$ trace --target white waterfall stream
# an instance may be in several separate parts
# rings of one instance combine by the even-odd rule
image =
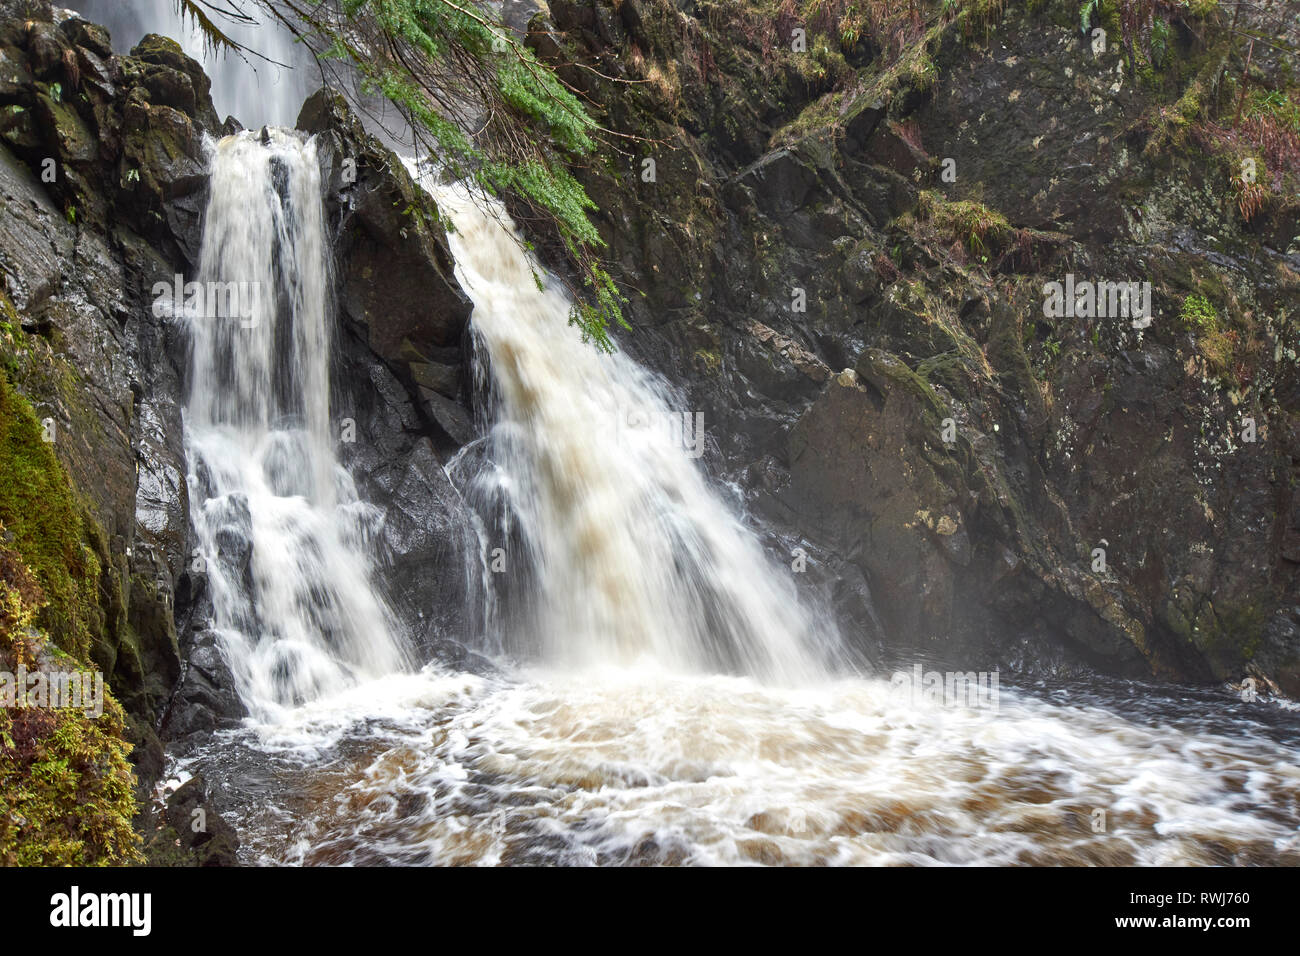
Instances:
[[[212,594],[215,624],[244,702],[256,717],[268,719],[285,708],[342,689],[361,677],[377,677],[407,667],[409,658],[390,613],[375,592],[365,541],[379,515],[358,498],[350,476],[335,460],[330,409],[331,315],[319,172],[314,145],[284,131],[268,130],[266,143],[251,131],[223,139],[213,149],[210,200],[206,211],[199,280],[202,289],[227,289],[244,300],[226,316],[203,310],[188,315],[191,338],[190,396],[185,415],[192,517]]]
[[[534,593],[535,620],[511,622],[529,633],[513,641],[537,648],[544,660],[571,665],[630,664],[640,660],[683,671],[734,670],[769,680],[799,683],[825,673],[839,642],[833,626],[802,607],[788,569],[778,569],[706,480],[696,458],[705,425],[702,414],[678,408],[665,384],[622,354],[607,355],[581,340],[568,324],[571,302],[556,282],[540,291],[533,276],[542,270],[529,261],[502,205],[426,180],[426,185],[456,226],[450,237],[460,280],[475,303],[472,328],[493,380],[494,401],[490,462],[472,482],[471,499],[495,503],[501,517],[493,531],[516,529],[524,554],[504,557],[527,562]]]

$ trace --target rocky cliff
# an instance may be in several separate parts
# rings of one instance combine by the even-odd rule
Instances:
[[[147,37],[130,57],[113,57],[105,32],[77,18],[56,20],[50,10],[7,4],[1,25],[0,188],[5,210],[0,227],[0,258],[6,315],[0,347],[8,380],[41,422],[52,457],[71,480],[70,518],[57,522],[86,560],[70,568],[85,584],[69,593],[57,563],[42,561],[40,540],[18,541],[16,549],[53,600],[38,618],[55,644],[99,670],[126,710],[126,731],[142,794],[162,769],[163,753],[157,730],[183,669],[173,611],[189,536],[180,415],[179,343],[152,311],[152,284],[192,270],[204,197],[203,134],[218,127],[207,96],[207,77],[168,40]],[[7,509],[0,519],[12,527],[53,504],[47,498]],[[12,456],[5,464],[7,482],[21,483]]]
[[[921,650],[967,665],[1046,674],[1090,665],[1118,675],[1234,681],[1250,676],[1292,694],[1300,692],[1298,293],[1300,289],[1300,97],[1293,81],[1299,24],[1284,6],[1234,13],[1213,3],[1153,4],[1149,26],[1127,30],[1116,5],[1071,3],[712,3],[687,0],[557,0],[528,23],[528,43],[586,96],[623,146],[583,172],[637,330],[623,344],[681,386],[718,443],[710,462],[719,477],[740,483],[781,559],[797,570],[799,549],[811,558],[806,573],[873,655]],[[1049,315],[1047,285],[1074,282],[1150,283],[1150,324],[1103,306]]]

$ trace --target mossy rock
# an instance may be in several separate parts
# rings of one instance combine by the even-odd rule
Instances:
[[[0,377],[0,519],[12,537],[10,544],[31,568],[49,601],[39,619],[57,647],[79,659],[85,659],[104,624],[99,598],[100,560],[88,544],[82,510],[46,437],[45,429],[28,402],[4,379]]]
[[[133,829],[135,779],[127,760],[130,747],[123,738],[125,715],[105,687],[102,712],[97,715],[76,708],[0,707],[0,864],[50,866],[123,865],[140,861],[139,840]],[[45,597],[34,575],[15,550],[0,544],[0,669],[13,673],[20,665],[32,671],[90,674],[85,660],[61,653],[33,626]]]
[[[925,359],[917,367],[917,375],[928,384],[939,384],[957,397],[961,397],[968,391],[973,375],[969,361],[956,347]]]
[[[939,422],[946,415],[946,407],[924,378],[913,372],[898,356],[873,348],[864,351],[855,368],[857,375],[878,389],[881,394],[886,395],[898,390],[915,398],[923,420],[917,423],[925,428],[937,432]]]

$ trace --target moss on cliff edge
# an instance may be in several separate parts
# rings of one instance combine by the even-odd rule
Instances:
[[[9,363],[0,366],[0,670],[14,675],[20,665],[30,672],[91,673],[89,651],[105,627],[99,596],[100,561],[89,544],[96,529],[85,514],[32,406],[8,381]],[[131,747],[124,739],[124,712],[105,687],[102,714],[93,717],[78,709],[0,706],[0,865],[104,865],[137,862],[140,857],[131,823],[135,814],[134,777],[126,759]],[[14,321],[0,326],[0,356],[14,361],[16,339],[22,335]]]
[[[126,759],[130,747],[123,739],[123,711],[105,689],[102,713],[95,715],[82,709],[33,706],[0,707],[0,865],[123,865],[142,860],[131,822],[135,812],[134,777]],[[14,675],[20,665],[30,673],[90,674],[84,662],[57,651],[32,624],[46,599],[34,575],[13,549],[0,545],[0,669]],[[0,524],[0,537],[8,535]]]
[[[28,402],[0,376],[0,520],[10,532],[13,547],[31,569],[49,601],[37,620],[58,647],[77,659],[86,659],[96,632],[102,629],[103,618],[98,599],[99,560],[87,544],[83,515],[66,476],[46,438],[47,432]]]

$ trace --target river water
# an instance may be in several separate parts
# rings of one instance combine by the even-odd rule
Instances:
[[[873,864],[1226,865],[1299,863],[1300,721],[1277,703],[1244,703],[1227,691],[1104,681],[1001,689],[996,711],[917,701],[884,678],[844,678],[798,689],[739,677],[678,674],[644,667],[577,671],[509,667],[489,676],[430,669],[418,674],[395,675],[299,709],[289,721],[223,733],[180,769],[202,772],[214,783],[243,839],[246,862],[271,864]]]

